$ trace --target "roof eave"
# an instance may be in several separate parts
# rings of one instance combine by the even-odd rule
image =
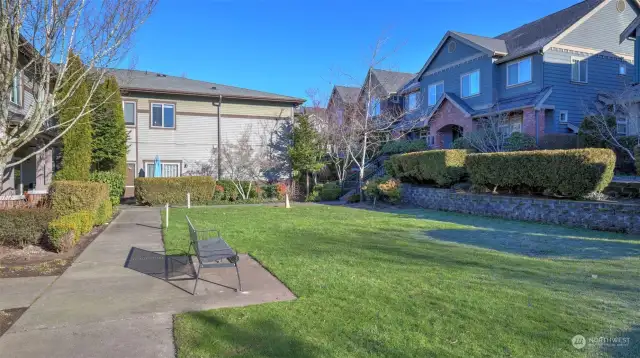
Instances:
[[[276,98],[256,96],[243,96],[239,95],[217,94],[213,93],[209,94],[196,92],[187,91],[165,90],[150,89],[146,88],[130,87],[123,86],[119,88],[125,91],[150,93],[167,94],[186,95],[199,97],[216,98],[220,96],[224,98],[238,99],[242,99],[261,100],[271,102],[280,102],[297,104],[298,105],[306,102],[306,100],[298,98],[285,99],[285,98],[280,99]]]

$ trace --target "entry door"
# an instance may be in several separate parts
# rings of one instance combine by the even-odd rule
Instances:
[[[136,163],[134,162],[128,162],[127,165],[127,175],[126,180],[125,195],[124,195],[126,198],[135,196],[134,195],[134,181],[136,174]]]

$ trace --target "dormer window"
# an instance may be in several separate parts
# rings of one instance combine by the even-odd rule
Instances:
[[[12,82],[12,86],[10,94],[10,102],[19,106],[23,105],[22,104],[22,91],[21,76],[19,71],[14,77]]]

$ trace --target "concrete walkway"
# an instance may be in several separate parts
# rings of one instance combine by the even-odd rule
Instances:
[[[69,269],[49,286],[0,340],[0,357],[48,357],[52,358],[89,357],[173,357],[175,353],[172,332],[172,315],[176,313],[294,299],[293,295],[284,285],[248,256],[242,254],[239,267],[245,292],[234,292],[237,283],[234,268],[204,270],[200,276],[217,284],[200,281],[196,297],[190,294],[194,281],[189,276],[192,270],[183,257],[164,257],[161,238],[159,208],[131,208],[125,210],[78,258]]]

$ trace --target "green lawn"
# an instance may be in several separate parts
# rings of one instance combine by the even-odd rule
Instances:
[[[182,314],[175,318],[175,337],[179,357],[247,356],[252,357],[443,357],[519,357],[640,356],[640,237],[420,210],[403,210],[388,213],[332,206],[309,206],[293,208],[253,207],[193,209],[187,212],[198,227],[218,227],[227,241],[240,252],[250,253],[290,288],[299,298],[294,301]],[[164,235],[167,253],[181,253],[189,247],[185,220],[175,219]],[[597,347],[592,344],[581,350],[572,347],[571,338],[578,334],[588,337],[630,337],[630,345],[626,347]],[[185,217],[186,208],[171,211],[174,218]]]

